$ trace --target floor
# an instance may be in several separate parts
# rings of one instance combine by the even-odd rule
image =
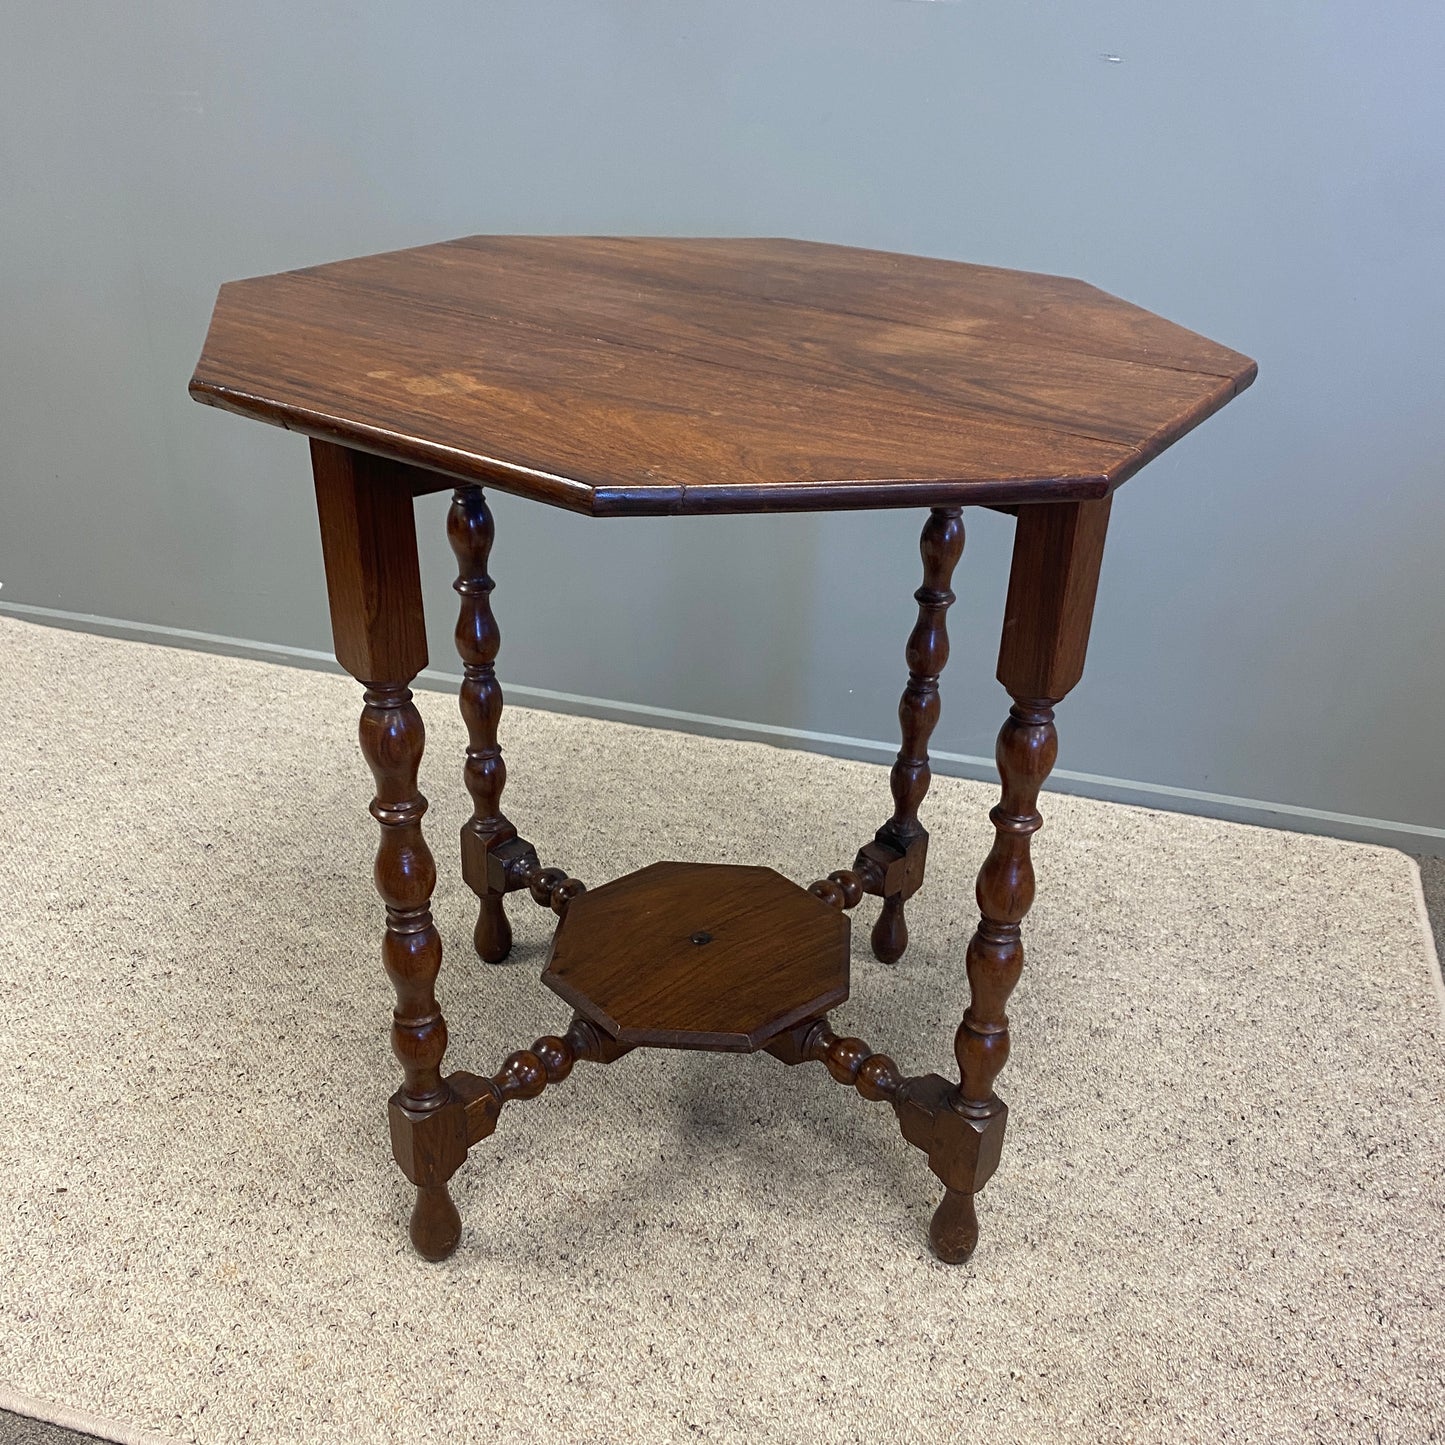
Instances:
[[[96,1438],[40,1422],[29,1418],[0,1411],[0,1445],[76,1445]],[[1421,856],[1417,859],[1420,865],[1426,903],[1436,943],[1437,952],[1445,960],[1445,857]]]
[[[1434,935],[1437,954],[1445,964],[1445,857],[1418,856],[1427,907]]]

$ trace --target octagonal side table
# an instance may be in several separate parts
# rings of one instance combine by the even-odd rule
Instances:
[[[945,1188],[929,1236],[941,1259],[967,1260],[979,1236],[974,1199],[1000,1161],[1008,1110],[993,1088],[1010,1052],[1006,1004],[1024,965],[1021,925],[1035,895],[1029,841],[1042,822],[1036,802],[1056,756],[1054,710],[1082,673],[1112,496],[1118,485],[1253,381],[1249,359],[1075,280],[795,241],[480,236],[224,285],[190,390],[198,400],[309,435],[337,660],[365,687],[359,741],[377,784],[371,811],[382,831],[374,878],[386,910],[382,960],[397,993],[391,1040],[404,1078],[389,1106],[394,1157],[417,1190],[410,1237],[425,1258],[444,1258],[461,1237],[447,1182],[508,1106],[566,1078],[579,1060],[608,1064],[637,1046],[768,1052],[789,1066],[814,1060],[869,1101],[886,1102]],[[592,890],[541,860],[505,812],[490,554],[495,531],[483,486],[601,517],[917,507],[925,510],[917,622],[908,640],[891,813],[846,866],[805,888],[766,868],[663,861]],[[870,938],[875,957],[893,964],[907,947],[905,904],[923,885],[929,834],[921,819],[948,640],[944,621],[964,543],[963,508],[981,504],[1014,514],[1016,533],[997,675],[1014,700],[996,748],[1003,790],[976,891],[980,917],[964,959],[970,994],[954,1043],[959,1078],[904,1074],[892,1058],[830,1028],[828,1013],[849,996],[849,914],[867,894],[882,901]],[[442,948],[430,911],[436,868],[420,827],[428,804],[416,786],[425,733],[409,685],[427,662],[412,499],[452,488],[447,530],[458,565],[461,706],[470,738],[463,772],[474,810],[461,835],[462,874],[479,899],[475,949],[494,964],[511,949],[505,898],[524,893],[559,917],[543,979],[574,1011],[568,1027],[510,1055],[494,1075],[442,1071],[447,1030],[435,993]]]

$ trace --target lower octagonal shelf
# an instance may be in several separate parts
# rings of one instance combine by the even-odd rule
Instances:
[[[849,918],[768,867],[661,861],[571,899],[555,933],[542,981],[583,1015],[625,1044],[741,1052],[758,1050],[785,1028],[844,1002],[849,988]]]

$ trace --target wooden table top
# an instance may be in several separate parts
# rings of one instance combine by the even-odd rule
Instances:
[[[1102,497],[1249,384],[1257,368],[1248,358],[1077,280],[795,240],[479,236],[223,285],[190,390],[197,400],[386,457],[596,516],[1018,503]]]

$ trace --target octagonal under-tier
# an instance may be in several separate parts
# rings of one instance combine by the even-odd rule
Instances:
[[[842,1003],[848,997],[850,928],[847,916],[767,867],[661,861],[571,899],[555,933],[543,981],[573,1007],[625,1044],[743,1052],[759,1049],[785,1028]]]
[[[1251,359],[1076,279],[787,239],[476,236],[223,285],[190,390],[198,400],[422,469],[409,480],[421,491],[464,478],[597,516],[1019,503],[1100,498],[1249,384],[1256,371]]]

